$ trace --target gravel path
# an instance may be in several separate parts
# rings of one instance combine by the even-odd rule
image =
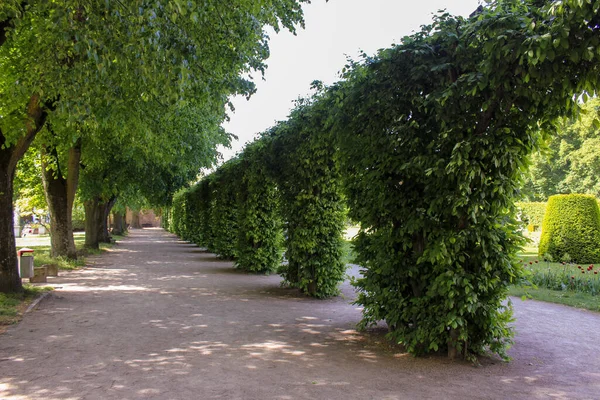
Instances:
[[[488,360],[479,367],[438,357],[413,358],[386,344],[381,329],[361,334],[353,330],[360,317],[360,310],[349,304],[353,294],[351,287],[345,282],[342,296],[322,302],[301,296],[294,290],[279,287],[279,277],[246,275],[232,268],[232,263],[218,260],[214,256],[159,229],[134,230],[110,252],[95,259],[92,267],[62,275],[51,282],[58,288],[19,324],[0,336],[0,399],[404,399],[600,399],[600,314],[539,302],[514,300],[518,332],[510,363]]]

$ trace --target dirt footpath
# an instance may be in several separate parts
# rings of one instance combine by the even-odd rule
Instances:
[[[390,399],[600,399],[600,314],[544,303],[515,301],[518,335],[510,354],[514,359],[511,363],[489,360],[481,368],[440,358],[413,358],[387,345],[380,331],[359,333],[354,330],[361,311],[349,304],[354,292],[345,282],[342,297],[323,301],[314,300],[298,295],[296,291],[279,287],[280,277],[247,275],[233,269],[232,263],[223,261],[157,228],[133,231],[109,253],[95,259],[92,267],[63,275],[52,282],[58,289],[19,324],[0,336],[0,399]]]

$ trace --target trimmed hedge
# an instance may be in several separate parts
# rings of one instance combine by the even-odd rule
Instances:
[[[570,259],[578,263],[595,263],[600,261],[600,212],[595,196],[579,194],[568,194],[566,195],[556,195],[549,198],[543,225],[539,249],[539,255],[550,254],[554,260],[562,260],[568,254]]]
[[[279,211],[279,194],[274,180],[266,166],[267,147],[265,139],[248,144],[241,157],[242,172],[241,183],[238,190],[238,234],[237,251],[238,257],[236,265],[239,268],[249,272],[269,274],[276,271],[282,262],[283,242],[282,223]]]
[[[536,226],[541,227],[543,223],[547,202],[519,202],[515,204],[519,210],[522,222],[526,223],[528,226],[532,227]]]
[[[239,189],[241,171],[239,158],[234,158],[221,166],[215,173],[215,178],[213,182],[213,191],[214,201],[212,204],[212,211],[211,220],[213,239],[210,248],[222,258],[229,259],[236,259],[238,252],[236,239],[238,235],[238,210],[237,193]]]
[[[274,132],[274,138],[271,152],[274,156],[274,166],[277,166],[277,180],[282,198],[282,210],[286,231],[286,257],[290,263],[281,272],[285,280],[290,286],[297,287],[303,292],[319,298],[334,296],[339,293],[338,285],[344,279],[345,267],[343,260],[343,234],[346,208],[343,200],[340,170],[336,155],[337,147],[332,136],[325,125],[328,110],[332,107],[326,99],[321,98],[319,103],[300,104],[292,113],[289,121],[281,124]]]

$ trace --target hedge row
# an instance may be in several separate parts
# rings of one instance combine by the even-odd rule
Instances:
[[[541,227],[544,219],[544,215],[546,211],[546,202],[518,202],[516,204],[520,212],[520,217],[522,222],[526,223],[530,227],[534,227],[536,226]]]
[[[167,228],[181,237],[202,246],[224,258],[235,260],[237,268],[256,273],[271,273],[278,270],[288,284],[314,297],[328,297],[338,294],[338,284],[343,280],[345,265],[342,260],[342,236],[345,218],[345,209],[342,197],[339,171],[331,134],[318,135],[313,133],[324,125],[317,112],[318,106],[307,104],[297,108],[290,120],[266,132],[261,139],[247,146],[242,154],[224,164],[213,173],[191,188],[176,194],[169,215]],[[287,262],[282,266],[283,249]]]
[[[539,145],[540,131],[554,126],[552,121],[574,109],[574,93],[597,92],[600,82],[596,68],[599,55],[588,51],[599,35],[588,21],[596,14],[590,2],[568,1],[559,7],[530,0],[502,0],[481,8],[468,19],[440,14],[431,25],[402,40],[401,44],[346,67],[342,81],[322,91],[308,102],[301,102],[288,119],[260,138],[262,159],[252,168],[243,168],[254,156],[251,150],[226,167],[235,171],[217,172],[207,179],[207,196],[196,206],[193,191],[183,192],[174,204],[171,220],[174,231],[193,237],[197,230],[199,240],[222,255],[237,257],[240,268],[259,270],[262,264],[246,254],[277,245],[276,235],[262,243],[262,234],[248,239],[246,229],[278,230],[279,220],[283,225],[288,266],[283,274],[288,282],[318,297],[333,295],[344,271],[340,262],[340,235],[343,220],[342,199],[347,201],[351,219],[360,223],[361,229],[355,243],[363,273],[356,283],[359,293],[356,303],[363,307],[363,327],[385,321],[390,329],[389,337],[416,354],[447,349],[449,356],[481,354],[489,350],[504,357],[513,333],[510,304],[505,302],[508,287],[523,273],[516,255],[522,244],[514,199],[519,193],[529,156]],[[259,189],[279,210],[259,207]],[[566,46],[549,46],[551,38],[569,39]],[[268,188],[253,185],[262,178]],[[265,218],[266,224],[258,225],[254,218]],[[209,214],[192,217],[199,209]],[[201,228],[191,226],[197,217]],[[238,239],[236,248],[225,247]]]

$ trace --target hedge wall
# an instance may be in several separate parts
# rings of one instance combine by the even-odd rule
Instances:
[[[286,256],[288,264],[282,275],[290,285],[298,287],[304,292],[319,298],[332,296],[338,294],[338,284],[344,279],[345,265],[342,260],[342,236],[345,218],[345,206],[342,196],[339,166],[336,157],[336,146],[331,135],[325,126],[325,120],[330,104],[322,99],[319,104],[301,103],[292,113],[288,121],[272,132],[274,136],[271,152],[274,156],[278,172],[277,177],[278,186],[281,192],[281,203],[286,235]]]
[[[539,248],[539,254],[541,258],[546,254],[550,254],[554,260],[563,260],[568,253],[570,260],[580,263],[600,263],[600,211],[595,197],[590,195],[576,194],[556,195],[549,198],[543,225]]]
[[[235,158],[225,163],[215,172],[212,184],[212,193],[214,200],[212,204],[211,215],[212,236],[211,251],[217,253],[220,257],[228,259],[236,259],[238,251],[237,245],[238,229],[238,209],[237,194],[240,183],[241,167],[239,159]]]
[[[292,284],[317,297],[335,294],[344,269],[340,261],[343,199],[347,199],[351,218],[362,225],[355,246],[364,272],[356,284],[360,294],[356,302],[363,307],[362,327],[386,321],[390,329],[389,338],[404,345],[413,355],[447,349],[450,358],[461,354],[470,357],[490,351],[504,357],[513,335],[511,304],[505,301],[508,287],[520,277],[522,265],[515,256],[523,243],[514,202],[520,190],[529,155],[539,147],[540,131],[551,131],[557,118],[575,110],[574,93],[596,93],[600,84],[598,70],[600,54],[589,50],[598,46],[598,26],[589,22],[597,14],[596,3],[570,0],[559,5],[530,0],[503,0],[484,6],[468,18],[439,14],[431,25],[405,39],[398,45],[346,66],[343,80],[307,101],[300,101],[288,120],[271,129],[267,166],[275,180],[286,237],[286,254],[289,264],[283,275]],[[236,207],[239,228],[240,216],[256,212],[244,202],[254,198],[238,191],[243,185],[216,172],[212,176],[202,210],[209,210],[209,217],[201,220],[212,232],[203,238],[209,248],[225,253],[224,240],[238,238],[240,233],[233,222]],[[570,221],[571,231],[586,221],[594,222],[570,241],[589,249],[588,240],[597,242],[597,208],[587,207],[578,221]],[[189,235],[187,199],[173,199],[172,229]],[[544,218],[545,231],[554,223],[556,216]],[[554,250],[563,236],[547,240]],[[240,248],[257,241],[235,240]],[[268,198],[277,198],[277,193],[266,191]],[[231,194],[237,190],[235,206]]]
[[[250,272],[261,273],[270,273],[275,272],[282,262],[283,242],[282,223],[279,211],[279,195],[274,178],[268,169],[266,160],[269,142],[265,139],[250,144],[246,147],[241,157],[241,165],[242,173],[240,185],[238,189],[238,218],[237,267]]]
[[[543,223],[547,202],[517,202],[516,205],[520,213],[521,221],[525,223],[529,226],[536,226],[541,227]]]

